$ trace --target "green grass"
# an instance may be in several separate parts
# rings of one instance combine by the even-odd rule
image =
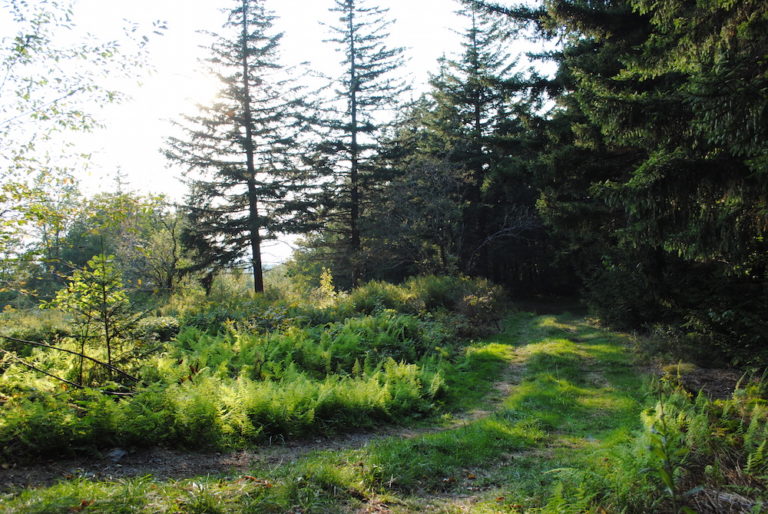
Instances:
[[[446,384],[445,403],[452,411],[462,411],[478,407],[493,389],[493,377],[497,377],[514,357],[514,349],[511,345],[494,342],[485,342],[469,346],[465,351],[465,357],[460,364],[452,367],[446,375],[445,380]]]
[[[374,438],[364,447],[338,451],[319,451],[290,463],[251,469],[249,476],[224,476],[160,482],[149,477],[115,482],[65,481],[52,487],[6,493],[1,508],[7,512],[57,512],[81,508],[86,512],[329,512],[352,511],[366,504],[384,504],[394,512],[430,511],[441,512],[525,512],[556,508],[556,484],[565,472],[562,468],[584,468],[587,462],[627,439],[629,434],[640,426],[640,412],[647,402],[643,378],[634,370],[624,337],[593,327],[580,318],[569,316],[538,316],[520,312],[505,320],[505,332],[467,347],[465,360],[446,371],[447,395],[442,406],[451,415],[431,419],[432,427],[421,425],[401,437]],[[513,382],[505,399],[493,386],[500,376]],[[478,408],[489,410],[485,415],[463,417],[462,412]],[[520,367],[518,375],[504,370],[511,366]]]

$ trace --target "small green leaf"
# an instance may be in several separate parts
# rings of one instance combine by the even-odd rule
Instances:
[[[670,494],[674,489],[674,484],[673,479],[670,473],[665,469],[661,468],[658,470],[661,478],[663,482],[667,487],[670,491]]]

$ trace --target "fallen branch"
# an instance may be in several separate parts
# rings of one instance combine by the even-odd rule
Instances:
[[[83,386],[65,379],[59,377],[45,371],[27,362],[15,355],[11,352],[7,350],[1,349],[0,350],[4,353],[12,358],[19,363],[35,371],[43,374],[54,379],[83,390]]]
[[[67,384],[79,389],[85,389],[85,387],[81,385],[54,375],[43,370],[27,362],[8,350],[0,349],[0,351],[11,357],[13,359],[20,364],[49,377]],[[103,394],[118,397],[132,396],[136,394],[135,392],[122,392],[102,390],[95,390]],[[4,397],[0,398],[0,402],[8,401]]]
[[[0,335],[1,338],[14,342],[33,346],[46,348],[71,354],[89,360],[110,370],[116,372],[124,377],[137,383],[141,380],[109,364],[78,352],[58,347],[43,343],[19,339],[8,336]]]
[[[470,270],[474,268],[477,263],[477,259],[482,249],[494,243],[498,240],[511,238],[518,239],[522,239],[522,234],[531,231],[541,229],[541,222],[537,217],[526,210],[522,210],[514,213],[516,217],[511,220],[505,218],[502,228],[487,237],[474,249],[470,255],[468,266]]]

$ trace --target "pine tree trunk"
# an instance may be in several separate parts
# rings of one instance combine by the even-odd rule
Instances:
[[[482,142],[483,134],[483,101],[479,88],[481,69],[479,58],[480,47],[477,38],[478,27],[474,9],[471,17],[472,25],[469,56],[471,68],[470,84],[473,84],[472,99],[472,156],[475,161],[471,179],[465,197],[468,204],[464,211],[463,218],[464,236],[462,242],[462,270],[467,274],[473,274],[477,263],[481,256],[475,254],[476,250],[481,252],[485,250],[479,248],[483,239],[483,231],[485,226],[483,222],[482,187],[485,172],[483,168],[483,146]]]
[[[112,380],[112,368],[111,370],[112,363],[111,356],[112,352],[111,345],[112,343],[111,338],[112,334],[110,329],[111,323],[107,294],[108,294],[106,284],[101,284],[101,291],[102,295],[101,302],[101,317],[104,330],[105,341],[107,352],[107,362],[110,367],[108,369],[108,375],[110,380]]]
[[[249,213],[250,231],[250,241],[252,256],[252,266],[254,285],[254,291],[261,294],[264,290],[262,263],[260,251],[261,239],[259,231],[258,214],[258,202],[254,180],[249,179],[248,184]]]
[[[248,46],[248,25],[247,20],[248,0],[243,0],[243,21],[241,46],[243,79],[243,105],[245,129],[246,168],[248,188],[249,218],[248,217],[250,243],[252,255],[252,268],[255,292],[261,294],[264,290],[262,263],[260,249],[261,243],[257,193],[255,180],[256,176],[254,157],[253,116],[252,118],[249,77]]]
[[[360,245],[359,219],[360,213],[359,170],[359,160],[357,106],[357,94],[358,82],[355,54],[355,46],[353,18],[350,14],[349,21],[350,45],[350,103],[351,125],[351,141],[350,156],[351,160],[350,177],[350,246],[349,250],[352,268],[352,286],[358,286],[361,280],[361,272],[359,259]]]

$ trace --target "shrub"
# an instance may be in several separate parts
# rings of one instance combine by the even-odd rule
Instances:
[[[168,383],[175,382],[204,368],[215,370],[223,376],[235,376],[244,375],[259,380],[283,378],[286,370],[292,366],[317,378],[332,374],[351,374],[355,364],[367,363],[369,369],[373,369],[388,358],[411,363],[417,362],[438,347],[448,344],[454,335],[435,322],[423,321],[413,316],[399,314],[389,311],[373,316],[353,318],[319,327],[290,327],[284,330],[267,334],[232,328],[228,332],[215,335],[189,327],[180,332],[173,347],[167,355],[167,364],[160,365]]]
[[[147,317],[138,321],[133,330],[133,335],[138,339],[145,341],[157,341],[164,342],[169,341],[179,333],[180,324],[176,318],[169,316],[164,316],[160,317]]]
[[[352,291],[347,298],[342,300],[341,310],[348,309],[354,312],[360,313],[368,315],[388,309],[403,312],[414,312],[412,309],[412,304],[409,300],[408,290],[404,287],[378,281],[372,281]]]
[[[433,311],[442,309],[453,310],[463,297],[469,292],[471,280],[463,277],[437,276],[423,276],[409,279],[404,286],[410,291],[425,311]]]
[[[179,322],[183,326],[189,326],[214,333],[223,330],[228,323],[238,324],[251,330],[265,332],[279,329],[288,325],[293,321],[289,315],[288,307],[280,303],[261,296],[250,298],[239,298],[230,299],[226,302],[212,303],[207,303],[193,310],[189,309]]]
[[[175,440],[188,447],[194,448],[216,447],[220,445],[222,441],[224,422],[219,400],[221,383],[211,377],[204,376],[198,381],[188,381],[170,386],[165,392],[166,400],[172,410],[171,424],[168,428]]]
[[[122,444],[136,446],[145,446],[163,443],[175,439],[175,433],[169,428],[174,426],[174,412],[168,403],[164,387],[159,384],[155,384],[139,392],[132,399],[121,402],[115,418],[117,438]]]
[[[500,318],[505,306],[503,289],[484,279],[472,279],[465,277],[422,276],[411,278],[400,286],[378,281],[370,282],[352,291],[347,298],[342,298],[337,307],[340,313],[347,315],[358,313],[369,315],[378,312],[389,310],[407,314],[450,312],[463,316],[468,323],[475,326],[494,324]]]
[[[92,390],[68,391],[60,384],[13,363],[2,374],[3,401],[0,405],[0,441],[4,457],[34,456],[60,448],[75,449],[122,445],[241,446],[272,437],[294,437],[374,426],[383,422],[395,422],[429,412],[446,391],[443,370],[452,369],[451,360],[462,355],[452,321],[486,320],[492,304],[466,297],[473,294],[480,298],[495,291],[482,281],[425,277],[400,286],[374,282],[347,296],[334,294],[326,307],[286,304],[261,296],[237,297],[187,308],[181,319],[169,316],[143,318],[133,331],[133,337],[164,342],[153,356],[143,355],[139,375],[144,385],[131,396],[117,399]],[[30,359],[37,366],[63,378],[78,380],[77,356],[37,348]],[[86,376],[103,370],[87,363]],[[63,339],[60,345],[76,348],[76,340]],[[93,357],[102,358],[103,349],[93,349]],[[434,314],[425,310],[427,305],[436,310]]]
[[[27,455],[48,455],[73,454],[85,449],[111,446],[117,441],[116,418],[119,407],[113,400],[97,392],[85,390],[66,394],[38,396],[27,398],[14,397],[2,406],[3,422],[0,426],[0,445],[4,457],[9,458]]]
[[[499,322],[501,318],[502,306],[502,294],[500,286],[493,286],[479,294],[473,293],[467,295],[462,298],[457,307],[457,311],[467,319],[475,334],[480,334],[489,333],[495,330],[500,330]]]

